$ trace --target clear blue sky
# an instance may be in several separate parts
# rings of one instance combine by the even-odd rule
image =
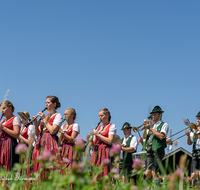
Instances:
[[[45,98],[49,95],[57,95],[62,105],[57,111],[63,114],[65,109],[69,107],[75,108],[77,112],[77,121],[81,128],[80,136],[84,138],[99,121],[98,114],[99,110],[105,107],[109,109],[112,117],[111,122],[117,125],[117,134],[122,137],[121,127],[125,121],[130,122],[132,126],[139,126],[147,117],[150,104],[152,109],[155,105],[160,105],[164,111],[163,120],[168,123],[174,133],[186,127],[181,120],[186,117],[192,122],[196,122],[196,114],[200,111],[199,98],[200,38],[200,1],[196,0],[191,1],[179,0],[175,1],[171,0],[165,1],[155,0],[151,1],[123,0],[77,0],[73,1],[69,0],[45,0],[39,1],[12,0],[8,1],[0,1],[0,61],[1,65],[0,72],[0,82],[1,86],[0,95],[2,102],[8,89],[10,90],[7,99],[13,103],[16,109],[15,113],[26,110],[30,112],[31,116],[35,115],[45,107]],[[185,136],[178,143],[178,147],[182,147],[191,152],[192,148],[187,145]],[[141,151],[140,145],[137,151]]]

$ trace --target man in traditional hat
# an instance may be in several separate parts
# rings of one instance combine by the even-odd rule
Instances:
[[[132,128],[130,124],[131,123],[125,122],[122,127],[123,132],[125,137],[121,139],[122,141],[121,153],[120,156],[121,160],[119,170],[120,174],[122,171],[123,176],[123,180],[124,184],[126,182],[126,178],[130,179],[131,178],[132,164],[133,164],[132,153],[136,152],[138,144],[137,138],[131,134],[131,130]]]
[[[191,176],[193,180],[193,186],[196,186],[198,177],[198,174],[200,178],[200,111],[199,111],[196,116],[197,122],[197,129],[196,133],[190,132],[187,130],[186,129],[185,133],[187,136],[187,143],[188,145],[192,145],[193,143],[193,148],[192,153],[193,151],[192,158],[193,156],[192,168],[191,166],[192,171]],[[198,170],[198,173],[196,173],[196,170]]]
[[[148,121],[144,120],[145,135],[145,139],[146,139],[142,149],[147,151],[146,168],[145,174],[147,178],[148,183],[152,181],[152,177],[154,177],[154,181],[156,181],[158,185],[160,184],[160,180],[157,174],[158,166],[158,162],[162,163],[161,162],[165,152],[164,149],[167,147],[166,142],[166,138],[168,131],[168,124],[162,121],[162,115],[163,111],[160,106],[155,106],[150,114],[151,114],[153,119],[153,123],[152,125],[146,122]]]

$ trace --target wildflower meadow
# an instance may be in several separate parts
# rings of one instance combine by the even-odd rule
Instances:
[[[37,162],[41,164],[41,169],[37,172],[33,172],[31,169],[32,164],[31,155],[32,147],[28,148],[22,144],[18,144],[15,151],[19,154],[20,159],[20,163],[16,163],[12,171],[8,171],[2,167],[0,174],[1,185],[0,186],[1,189],[10,189],[14,190],[19,189],[55,189],[60,190],[64,189],[89,190],[101,189],[110,190],[112,189],[117,190],[129,189],[133,190],[158,189],[168,190],[179,189],[192,189],[191,184],[191,179],[187,171],[187,167],[186,157],[182,155],[179,166],[173,173],[167,175],[165,171],[165,166],[160,169],[160,178],[161,182],[158,186],[153,179],[149,184],[145,178],[143,165],[145,158],[136,158],[132,166],[132,174],[133,179],[124,183],[122,180],[122,174],[119,174],[119,154],[121,150],[121,145],[113,144],[110,150],[111,159],[103,159],[100,167],[92,165],[90,163],[87,159],[89,152],[90,142],[85,149],[83,139],[78,136],[75,146],[75,153],[73,159],[74,160],[71,168],[66,167],[69,161],[66,157],[59,161],[59,156],[62,149],[60,146],[57,154],[57,158],[47,151],[40,155]],[[107,164],[111,164],[112,166],[108,176],[100,177],[103,167]]]

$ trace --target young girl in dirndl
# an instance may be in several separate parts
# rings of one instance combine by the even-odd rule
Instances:
[[[109,151],[112,144],[112,141],[116,132],[116,128],[115,124],[110,123],[111,117],[109,110],[106,108],[104,108],[99,111],[99,118],[102,123],[102,124],[100,127],[99,125],[96,131],[95,128],[92,132],[95,136],[93,140],[92,141],[92,145],[94,148],[91,158],[91,164],[99,166],[102,164],[104,158],[105,159],[110,159]],[[104,165],[101,175],[102,177],[108,175],[108,174],[110,170],[110,165],[106,165],[108,164]]]
[[[5,166],[8,171],[10,171],[15,163],[19,161],[19,156],[15,153],[15,149],[17,145],[17,137],[18,139],[20,133],[20,129],[21,123],[19,117],[17,117],[13,115],[14,109],[15,109],[13,105],[10,101],[6,100],[1,103],[1,111],[3,115],[6,119],[2,120],[0,124],[0,167],[4,167]]]
[[[64,113],[65,119],[67,122],[67,124],[63,125],[60,130],[59,139],[61,140],[61,144],[62,150],[61,155],[60,155],[62,160],[64,159],[62,158],[67,158],[69,161],[69,163],[66,163],[66,167],[70,168],[72,164],[73,158],[74,140],[78,135],[80,133],[80,129],[78,124],[74,122],[76,118],[76,113],[75,109],[71,108],[67,108]]]

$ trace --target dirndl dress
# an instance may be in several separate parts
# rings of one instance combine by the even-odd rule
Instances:
[[[40,133],[38,137],[38,139],[33,150],[32,156],[33,166],[33,171],[36,172],[41,168],[41,163],[38,163],[37,160],[39,156],[40,155],[45,151],[49,151],[53,154],[51,155],[55,155],[57,159],[58,147],[56,135],[57,134],[51,135],[48,130],[44,130],[43,132],[44,127],[44,123],[43,120],[40,124],[40,129],[41,129]],[[56,115],[56,114],[52,116],[48,121],[50,125],[53,125],[53,120],[55,119]]]
[[[18,143],[17,144],[17,139],[12,137],[9,135],[4,131],[3,131],[1,132],[0,133],[0,166],[1,168],[5,166],[8,171],[10,171],[14,165],[14,163],[15,163],[19,162],[19,158],[18,154],[15,153],[15,149]],[[11,130],[13,130],[13,121],[15,117],[16,116],[14,116],[7,121],[6,120],[5,118],[1,123],[3,123],[5,127]]]
[[[25,127],[21,133],[21,137],[22,136],[26,139],[30,138],[29,137],[28,134],[28,130],[31,125],[27,126],[29,127]],[[27,173],[30,178],[31,173],[31,169],[30,166],[27,170]],[[24,159],[23,155],[21,155],[21,162],[24,163],[25,161],[25,157]],[[30,162],[30,158],[27,158],[29,162]],[[28,145],[24,143],[27,147],[28,149]],[[31,155],[30,156],[31,158]]]
[[[102,163],[103,159],[107,158],[110,159],[110,157],[109,153],[111,145],[109,145],[100,140],[96,137],[97,139],[97,141],[92,154],[91,159],[91,164],[94,165],[100,166]],[[111,164],[107,165],[108,164],[104,165],[101,175],[101,177],[108,175],[108,174],[110,170],[110,165]],[[108,137],[108,135],[110,127],[113,124],[108,124],[104,129],[104,130],[100,132],[102,136]],[[98,131],[100,131],[100,128],[103,126],[99,126],[97,130]]]
[[[66,167],[71,168],[73,157],[73,153],[74,143],[72,143],[68,141],[63,137],[61,143],[62,151],[60,155],[62,160],[62,158],[67,158],[69,161],[69,163],[66,163]],[[66,131],[63,132],[70,136],[72,135],[72,133],[73,125],[71,125],[69,129]],[[64,125],[63,128],[65,127]]]

